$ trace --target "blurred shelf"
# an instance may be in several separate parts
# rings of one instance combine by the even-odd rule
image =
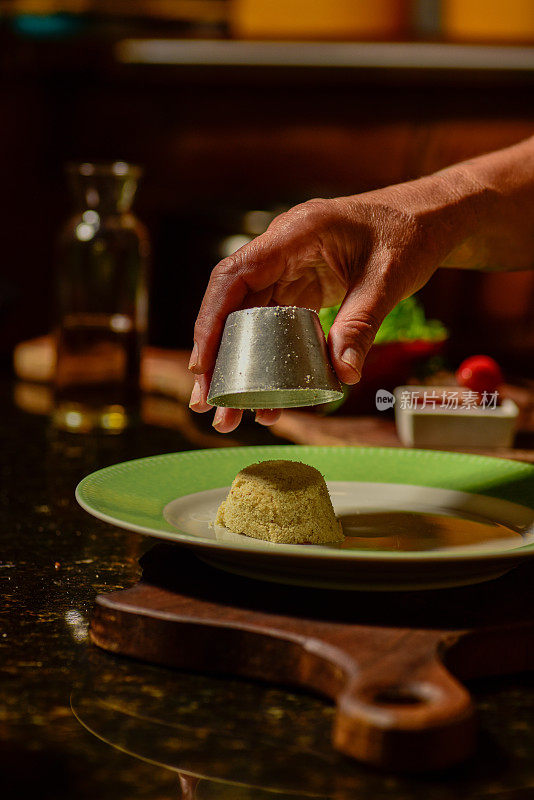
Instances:
[[[520,46],[499,46],[446,43],[425,43],[413,42],[391,43],[358,42],[350,43],[204,40],[136,39],[124,39],[115,45],[115,56],[120,63],[127,64],[174,66],[292,68],[335,70],[372,70],[429,71],[534,73],[534,47]]]
[[[189,19],[196,21],[221,21],[225,19],[227,5],[226,0],[0,0],[0,13],[14,16],[19,15],[88,14],[103,17],[109,16],[128,17],[144,17],[150,19],[178,20]]]

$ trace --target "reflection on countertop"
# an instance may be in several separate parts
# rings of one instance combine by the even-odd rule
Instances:
[[[0,385],[0,424],[2,443],[0,503],[2,509],[0,578],[3,607],[8,610],[0,629],[0,729],[3,741],[0,762],[4,797],[14,798],[35,795],[41,798],[158,799],[173,797],[222,798],[305,797],[449,800],[451,796],[478,796],[490,792],[495,800],[534,786],[534,685],[531,675],[480,681],[472,686],[481,719],[480,748],[474,761],[445,775],[410,777],[381,774],[352,762],[332,750],[329,739],[333,708],[323,700],[300,693],[235,679],[206,677],[149,666],[103,653],[88,643],[87,628],[95,595],[134,584],[139,575],[138,559],[152,544],[139,535],[112,528],[87,515],[74,502],[74,488],[79,479],[95,469],[126,459],[198,447],[183,431],[146,424],[118,437],[59,434],[51,429],[46,417],[15,408],[11,383]],[[267,444],[276,441],[266,429],[251,424],[234,437],[242,444]],[[210,436],[210,420],[200,418],[201,431]]]

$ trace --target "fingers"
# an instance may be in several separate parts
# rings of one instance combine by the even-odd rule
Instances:
[[[196,376],[191,395],[189,406],[192,410],[198,413],[204,413],[211,410],[212,406],[207,401],[211,377],[210,373],[206,373],[201,375]]]
[[[281,248],[272,235],[267,232],[219,263],[212,272],[195,325],[193,349],[189,369],[198,374],[205,373],[213,368],[221,336],[227,316],[234,311],[250,305],[250,297],[256,305],[265,305],[270,302],[272,295],[272,286],[283,271],[285,262],[281,256]]]
[[[215,413],[212,425],[219,433],[229,433],[237,428],[241,420],[243,411],[229,408],[218,407]]]
[[[203,374],[196,377],[191,396],[189,406],[192,410],[198,413],[204,413],[211,410],[212,406],[207,402],[207,398],[210,382],[210,376],[207,374]],[[242,411],[234,409],[218,407],[216,409],[212,425],[219,433],[228,433],[236,429],[241,421]]]
[[[236,429],[241,421],[243,412],[240,410],[220,407],[216,409],[213,422],[213,427],[220,433],[228,433]],[[280,417],[281,411],[277,409],[270,410],[257,410],[255,417],[256,422],[265,426],[273,425]]]
[[[195,381],[191,395],[189,406],[192,410],[198,413],[204,413],[211,410],[212,406],[207,402],[207,398],[211,379],[211,373],[205,373],[195,377]],[[216,409],[212,425],[219,433],[228,433],[237,428],[241,420],[242,412],[234,409],[218,407]]]
[[[194,344],[188,368],[199,375],[213,368],[226,317],[233,311],[239,309],[247,294],[248,288],[242,276],[238,274],[236,264],[228,258],[213,270],[201,306],[195,325],[194,336]]]
[[[255,417],[255,421],[260,424],[266,426],[270,426],[276,423],[280,417],[281,413],[281,409],[264,409],[256,411]]]
[[[364,361],[385,316],[394,305],[396,301],[388,301],[383,293],[373,288],[360,284],[352,289],[346,296],[329,333],[328,342],[333,366],[341,381],[350,385],[357,383],[360,379]]]
[[[189,404],[190,409],[198,413],[205,413],[213,408],[207,401],[207,397],[210,383],[210,374],[204,374],[196,376]],[[212,424],[219,433],[229,433],[237,428],[242,418],[242,411],[233,409],[219,407],[216,410]],[[269,426],[277,422],[281,414],[281,410],[275,409],[256,410],[255,421],[264,426]]]

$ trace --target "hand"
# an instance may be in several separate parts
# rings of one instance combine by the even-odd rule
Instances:
[[[197,376],[189,405],[196,412],[208,411],[207,393],[225,320],[230,312],[249,307],[271,305],[294,305],[318,309],[343,302],[327,339],[332,364],[341,381],[350,385],[358,382],[366,355],[384,318],[398,302],[423,286],[456,242],[448,220],[447,192],[443,184],[451,180],[441,174],[439,192],[432,184],[432,177],[351,197],[308,201],[277,217],[265,233],[216,265],[212,272],[196,322],[190,368]],[[219,432],[230,432],[239,424],[243,412],[233,409],[217,408],[213,424]],[[279,411],[257,411],[256,421],[269,425],[278,419]]]

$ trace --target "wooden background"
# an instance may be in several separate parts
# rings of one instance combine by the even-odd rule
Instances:
[[[218,259],[218,243],[223,236],[238,232],[242,211],[294,203],[310,197],[352,193],[416,177],[458,160],[508,144],[534,133],[534,108],[531,102],[533,76],[499,74],[498,65],[484,78],[454,71],[413,75],[408,71],[330,71],[321,69],[169,67],[118,64],[113,49],[122,29],[58,40],[29,39],[17,34],[6,20],[0,27],[0,353],[6,363],[16,342],[46,332],[52,324],[54,237],[71,209],[62,170],[65,161],[121,158],[143,164],[146,174],[138,193],[137,212],[150,228],[154,245],[150,343],[161,346],[188,347],[196,311],[210,270]],[[534,272],[499,275],[468,274],[442,270],[422,292],[428,314],[442,318],[452,330],[450,358],[454,360],[479,350],[504,359],[509,369],[534,378]]]

